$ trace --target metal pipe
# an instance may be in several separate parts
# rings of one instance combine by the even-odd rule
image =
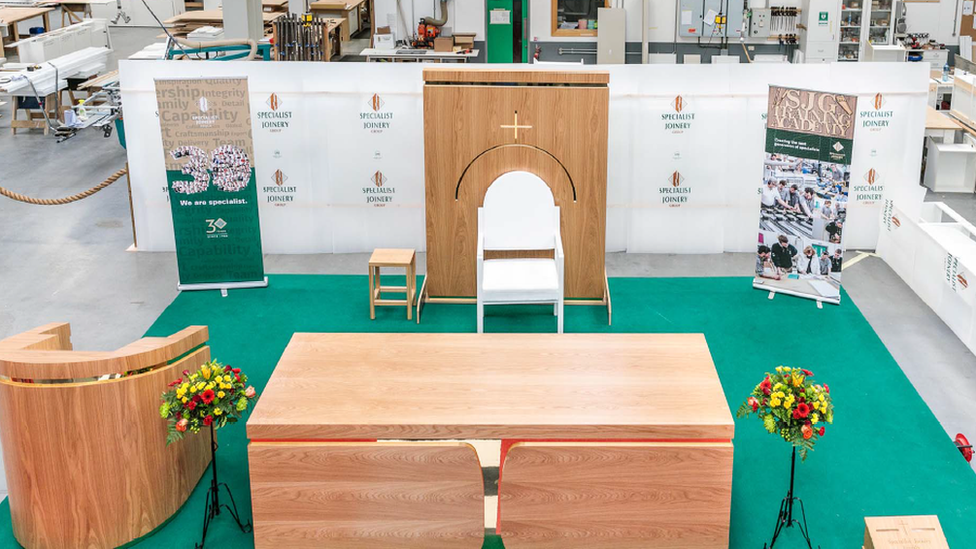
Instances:
[[[438,27],[442,27],[448,21],[448,17],[447,0],[440,0],[441,17],[437,19],[430,17],[424,17],[423,20],[424,24]]]

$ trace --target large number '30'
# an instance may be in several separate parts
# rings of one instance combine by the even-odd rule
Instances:
[[[183,180],[173,182],[173,190],[182,194],[196,194],[208,190],[211,178],[218,189],[228,192],[236,192],[245,188],[250,180],[251,172],[251,163],[245,151],[238,147],[230,145],[221,145],[209,155],[197,146],[181,146],[169,152],[174,159],[187,158],[181,168],[181,173],[192,176],[193,181]]]

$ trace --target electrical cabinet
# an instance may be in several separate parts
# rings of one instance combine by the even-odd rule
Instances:
[[[841,0],[803,0],[801,11],[805,28],[800,30],[800,50],[804,53],[805,63],[827,63],[838,60],[841,11]]]
[[[742,36],[744,0],[678,0],[678,35],[684,37],[697,37],[705,39],[732,38],[738,39]]]
[[[766,38],[770,36],[770,23],[771,9],[767,8],[751,9],[749,37],[756,38]]]

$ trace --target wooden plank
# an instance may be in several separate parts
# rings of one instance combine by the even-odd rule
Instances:
[[[733,449],[731,443],[706,444],[644,443],[520,443],[510,449],[504,462],[499,485],[500,512],[498,529],[507,549],[604,548],[728,548],[731,497]]]
[[[560,209],[561,233],[565,254],[565,297],[598,299],[603,297],[605,262],[608,114],[609,91],[607,87],[426,85],[424,92],[425,124],[437,130],[425,132],[425,191],[426,195],[428,295],[435,297],[476,296],[477,211],[490,184],[501,174],[519,169],[536,174],[548,184]],[[522,73],[536,82],[570,79],[595,73],[542,73],[533,77],[531,73]],[[517,110],[519,124],[532,127],[519,132],[519,138],[502,125],[512,125]],[[468,71],[425,71],[425,75],[467,73]],[[489,78],[496,71],[473,71]]]
[[[205,346],[178,361],[149,372],[123,378],[75,383],[41,384],[0,380],[0,438],[8,481],[10,511],[14,535],[22,546],[61,549],[84,547],[118,547],[149,533],[179,511],[210,462],[209,435],[191,436],[179,444],[165,445],[167,424],[159,416],[159,397],[183,369],[194,369],[210,358],[210,348]],[[60,337],[63,329],[51,330]],[[52,351],[35,351],[41,356]]]
[[[213,9],[211,10],[202,10],[188,11],[165,20],[164,23],[168,25],[192,23],[217,23],[222,25],[223,17],[221,9]],[[267,25],[275,19],[285,14],[282,12],[262,12],[263,23]]]
[[[52,7],[44,7],[40,8],[32,7],[0,7],[0,20],[5,25],[15,24],[23,21],[37,17],[41,17],[55,9]],[[20,37],[9,37],[15,42]],[[50,30],[46,26],[44,30]]]
[[[911,548],[938,549],[949,549],[938,517],[934,515],[917,516],[865,517],[865,532],[864,549],[907,549]]]
[[[294,334],[248,421],[247,432],[250,440],[407,439],[681,439],[732,440],[734,432],[733,420],[703,334],[301,334]],[[310,397],[295,399],[297,391]]]
[[[369,261],[369,265],[376,266],[404,267],[410,265],[414,260],[415,254],[415,250],[411,249],[388,249],[378,248],[373,251]]]
[[[460,548],[481,549],[484,535],[484,489],[480,463],[473,446],[458,442],[386,442],[382,443],[251,443],[249,449],[255,548],[316,548],[326,546],[339,549],[392,548]]]
[[[926,106],[926,118],[925,129],[930,130],[961,130],[962,126],[944,114],[936,110],[930,106]]]
[[[449,83],[496,83],[571,84],[605,85],[609,84],[609,73],[605,71],[555,71],[533,70],[503,70],[480,68],[466,68],[448,67],[443,68],[433,67],[424,69],[423,74],[424,82]]]

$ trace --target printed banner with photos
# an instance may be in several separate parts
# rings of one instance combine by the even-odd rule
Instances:
[[[850,167],[853,150],[857,96],[770,86],[767,110],[767,124],[754,288],[838,304],[840,300],[841,273],[844,253],[843,241],[851,177]]]
[[[180,284],[180,289],[193,289],[202,285],[263,285],[264,273],[255,173],[247,78],[201,78],[197,79],[158,79],[155,86],[166,171],[168,191],[174,229]]]

